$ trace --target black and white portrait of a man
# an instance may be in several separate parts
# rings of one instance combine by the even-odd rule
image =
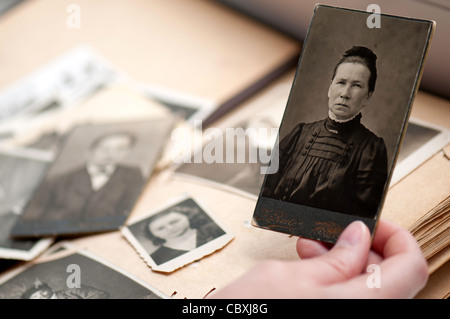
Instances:
[[[13,230],[13,234],[24,237],[30,236],[86,233],[117,229],[123,224],[130,213],[147,180],[158,157],[164,140],[162,137],[167,136],[170,127],[167,121],[144,122],[89,125],[81,125],[74,128],[66,137],[58,155],[33,197],[28,204],[20,221]]]

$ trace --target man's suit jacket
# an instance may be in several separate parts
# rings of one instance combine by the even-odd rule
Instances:
[[[33,220],[37,219],[44,220],[60,220],[64,219],[87,220],[95,218],[114,216],[127,216],[135,201],[140,193],[144,183],[143,177],[139,169],[125,166],[119,165],[114,172],[107,183],[103,187],[96,191],[92,190],[90,177],[85,166],[84,167],[48,181],[41,184],[38,190],[26,209],[23,216],[25,220]]]

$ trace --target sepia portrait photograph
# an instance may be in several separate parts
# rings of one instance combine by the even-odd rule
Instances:
[[[298,67],[279,132],[277,153],[272,155],[272,163],[279,165],[276,173],[266,175],[254,213],[253,224],[260,227],[333,243],[345,227],[354,220],[363,220],[372,232],[376,226],[407,124],[414,96],[417,90],[434,26],[433,22],[380,14],[380,27],[375,28],[368,22],[371,13],[327,6],[317,5],[303,48]]]
[[[31,260],[46,249],[54,241],[51,239],[11,239],[10,232],[22,214],[25,206],[38,186],[45,172],[53,157],[51,153],[28,148],[8,148],[2,147],[0,150],[0,259]]]
[[[159,209],[130,222],[127,226],[121,229],[124,236],[136,250],[144,261],[155,271],[170,272],[195,261],[225,246],[235,236],[230,231],[196,200],[184,195],[171,201],[167,205]]]
[[[0,298],[5,299],[166,299],[170,298],[157,289],[134,276],[102,259],[90,253],[83,251],[72,253],[66,253],[40,263],[28,264],[4,275],[0,280]]]
[[[108,124],[83,125],[77,126],[64,138],[57,156],[40,185],[27,205],[21,218],[12,231],[12,236],[23,237],[54,235],[71,235],[112,230],[116,230],[124,224],[151,173],[162,149],[165,138],[170,133],[171,121],[156,120]]]

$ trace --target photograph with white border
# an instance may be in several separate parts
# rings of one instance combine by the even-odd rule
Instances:
[[[45,120],[55,114],[69,108],[77,106],[82,101],[102,89],[126,77],[121,73],[108,61],[88,45],[80,45],[73,48],[17,81],[0,90],[0,139],[14,136],[28,130],[32,126]]]
[[[437,153],[450,142],[450,131],[447,129],[437,125],[415,118],[410,118],[399,154],[390,184],[391,187],[401,180],[430,158]]]
[[[185,194],[174,198],[163,206],[131,221],[121,229],[123,235],[135,249],[141,257],[153,270],[163,272],[171,272],[175,270],[200,259],[222,248],[234,238],[234,234],[203,205],[197,200]]]
[[[10,238],[11,230],[23,212],[25,206],[38,186],[48,166],[53,158],[53,153],[27,148],[15,148],[2,146],[0,149],[0,258],[6,259],[23,260],[31,260],[40,254],[51,245],[54,240],[50,238],[23,240]]]
[[[243,196],[252,199],[257,199],[264,179],[263,169],[269,166],[270,155],[275,145],[279,127],[291,86],[290,78],[269,89],[226,120],[216,129],[223,133],[219,141],[217,133],[214,140],[209,141],[206,137],[201,149],[195,150],[195,154],[191,157],[184,159],[182,163],[174,168],[173,173],[174,178],[197,182]],[[207,154],[206,149],[211,148],[211,143],[216,143],[214,162],[202,157]],[[223,158],[217,157],[220,150]],[[202,161],[196,161],[199,157]]]
[[[203,121],[215,111],[218,107],[217,103],[211,100],[196,96],[180,92],[175,91],[171,89],[151,84],[147,84],[137,83],[136,85],[138,90],[144,95],[161,103],[175,115],[185,120],[192,125],[197,121]]]

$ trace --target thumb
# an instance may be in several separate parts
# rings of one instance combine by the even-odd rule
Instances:
[[[366,264],[370,249],[371,243],[370,232],[366,225],[360,221],[355,221],[348,226],[339,237],[337,242],[330,251],[318,257],[309,259],[302,262],[302,269],[307,273],[312,275],[308,278],[319,284],[330,284],[349,279],[362,273]]]

